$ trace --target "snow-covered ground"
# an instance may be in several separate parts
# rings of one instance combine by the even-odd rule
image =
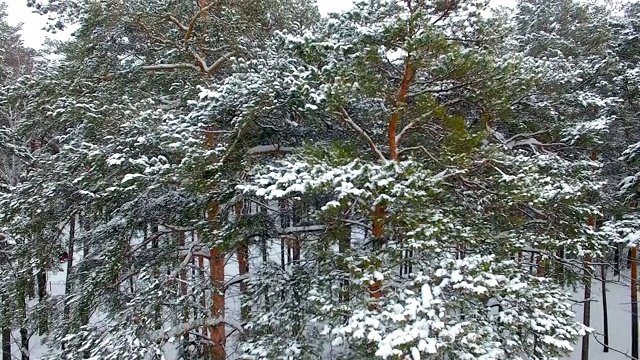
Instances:
[[[629,273],[623,271],[620,277],[614,276],[610,271],[608,275],[608,281],[606,285],[609,329],[609,344],[611,348],[608,353],[603,352],[603,346],[604,338],[602,290],[602,283],[598,279],[592,283],[591,321],[591,327],[595,330],[590,339],[589,354],[589,360],[629,360],[631,351],[631,315]],[[574,345],[575,351],[565,360],[581,360],[581,341]],[[578,303],[573,306],[578,321],[582,321],[583,303]],[[579,287],[573,297],[579,301],[583,299],[584,289]]]

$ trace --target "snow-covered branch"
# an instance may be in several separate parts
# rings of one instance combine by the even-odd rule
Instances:
[[[150,71],[156,71],[173,70],[177,69],[186,68],[193,69],[200,72],[200,68],[192,64],[186,63],[177,63],[175,64],[163,64],[147,65],[142,67],[143,70]]]
[[[207,319],[195,319],[164,330],[158,330],[152,333],[150,337],[154,341],[168,340],[176,337],[189,331],[196,329],[215,326],[222,324],[228,325],[241,333],[245,333],[240,323],[232,319],[226,318],[209,318]]]
[[[212,65],[208,65],[205,59],[199,54],[195,50],[191,50],[191,55],[198,61],[199,69],[202,73],[211,76],[222,64],[225,60],[229,59],[229,57],[233,55],[233,51],[228,52],[216,60]]]

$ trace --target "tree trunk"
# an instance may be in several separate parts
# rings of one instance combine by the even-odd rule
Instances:
[[[220,319],[224,318],[225,312],[225,300],[224,277],[225,254],[214,245],[210,250],[210,272],[213,294],[211,308],[211,316]],[[210,328],[212,344],[211,355],[211,360],[222,360],[226,358],[226,348],[225,350],[226,341],[225,326],[223,322]],[[217,223],[216,218],[218,211],[218,205],[215,203],[211,203],[207,212],[207,216],[211,225],[215,230],[219,227]]]
[[[239,276],[243,277],[248,275],[249,271],[248,254],[248,247],[246,241],[243,241],[238,250],[238,255]],[[242,301],[241,312],[241,318],[243,322],[248,321],[250,312],[250,308],[246,304],[246,299],[248,287],[247,285],[248,279],[245,279],[241,281],[239,286],[241,295],[245,297]]]
[[[65,321],[69,322],[70,308],[70,296],[73,290],[73,281],[72,277],[73,265],[74,250],[75,244],[75,217],[71,217],[69,224],[69,239],[67,251],[68,255],[67,264],[67,270],[65,282],[65,293],[64,302],[63,317]],[[68,333],[70,331],[68,323],[65,327],[65,333]],[[65,348],[65,343],[64,339],[61,343],[61,349],[64,350]],[[83,254],[84,257],[87,254]]]
[[[621,250],[619,244],[616,244],[614,252],[614,276],[620,276],[620,272],[621,258],[620,254]]]
[[[530,259],[529,273],[532,274],[533,274],[534,264],[535,264],[534,259],[535,261],[535,256],[533,252],[531,252],[529,257],[530,257],[529,261]],[[537,267],[536,268],[537,270]]]
[[[150,236],[154,237],[153,238],[151,242],[151,246],[153,249],[157,249],[159,246],[159,236],[157,235],[159,231],[159,227],[157,223],[155,223],[155,222],[151,224],[151,232]]]
[[[239,277],[245,277],[249,273],[248,252],[248,248],[247,239],[242,239],[237,251],[238,264],[239,270]],[[242,298],[241,301],[241,320],[244,322],[248,321],[249,317],[250,308],[246,305],[247,295],[247,285],[248,279],[243,279],[240,283],[239,287]],[[242,214],[242,203],[238,202],[235,209],[236,211],[236,222],[240,221]]]
[[[374,236],[373,242],[376,249],[380,248],[383,244],[383,228],[382,223],[384,219],[385,215],[385,207],[379,204],[375,206],[374,214],[374,218],[372,232],[373,238]],[[382,280],[374,280],[374,282],[370,285],[369,290],[372,298],[376,300],[382,298],[383,294],[382,287]],[[373,302],[370,306],[370,310],[373,310],[376,306]]]
[[[545,276],[545,272],[544,263],[542,256],[543,255],[538,255],[537,258],[536,263],[537,261],[537,276],[541,277]]]
[[[11,347],[11,328],[7,326],[8,327],[3,327],[2,332],[2,360],[12,360]]]
[[[2,329],[2,350],[3,354],[2,356],[2,360],[12,360],[11,347],[11,337],[10,316],[6,313],[9,311],[10,305],[9,297],[4,295],[3,300],[5,314],[3,314],[6,318],[7,323],[5,325]]]
[[[181,297],[186,300],[188,293],[187,280],[188,282],[188,275],[187,266],[184,266],[180,271],[179,275],[181,280],[182,280],[179,285],[179,289]],[[179,249],[185,249],[186,242],[185,241],[185,232],[178,232]],[[186,324],[189,320],[190,314],[188,308],[185,308],[183,312],[183,320]],[[188,332],[185,332],[183,339],[187,345],[190,337]],[[181,262],[183,260],[178,255],[178,262]]]
[[[414,65],[409,54],[405,60],[403,75],[398,91],[394,100],[394,104],[395,109],[389,120],[388,126],[387,137],[390,159],[393,161],[399,161],[399,157],[400,153],[398,147],[401,138],[402,132],[398,133],[398,126],[400,119],[401,110],[406,106],[409,88],[415,72]],[[384,244],[383,233],[383,225],[386,210],[384,205],[376,204],[374,209],[373,220],[373,227],[372,231],[376,248],[380,248]],[[383,297],[384,293],[382,290],[382,280],[375,280],[369,287],[369,291],[372,298],[377,300]],[[372,145],[374,151],[377,152],[378,160],[384,160],[382,154]],[[377,306],[373,303],[369,307],[371,311]]]
[[[89,240],[87,236],[83,236],[83,241],[82,245],[83,249],[82,259],[88,258],[87,257],[90,251],[90,245]],[[91,229],[91,222],[89,217],[85,217],[84,219],[83,230],[84,235],[90,231]]]
[[[69,298],[73,289],[73,279],[72,279],[74,251],[75,245],[75,215],[70,219],[69,226],[69,236],[67,253],[68,253],[66,278],[65,285],[64,315],[64,319],[68,321],[70,309]]]
[[[590,314],[592,293],[591,288],[592,284],[591,269],[590,265],[591,261],[590,255],[586,255],[584,261],[584,276],[583,280],[584,286],[584,296],[583,319],[583,324],[588,327],[590,326]],[[586,334],[582,339],[582,343],[581,360],[589,360],[589,350],[590,334]],[[593,227],[595,228],[595,217],[589,217],[587,221],[587,226]],[[595,152],[592,152],[591,159],[595,161]]]
[[[20,330],[21,340],[21,360],[29,360],[29,340],[28,331],[26,328],[22,327]]]
[[[631,338],[632,336],[631,342],[632,352],[631,356],[635,359],[639,359],[638,334],[638,317],[637,288],[637,249],[635,246],[630,249],[631,277]]]
[[[607,295],[606,291],[607,269],[604,263],[601,267],[601,273],[602,295],[603,317],[604,346],[603,350],[605,353],[609,351],[609,333],[608,318]]]
[[[583,282],[584,284],[584,296],[583,319],[583,324],[588,327],[590,326],[590,316],[591,294],[591,285],[590,264],[591,260],[589,254],[585,258],[584,266],[585,266]],[[590,334],[585,334],[582,339],[582,343],[581,360],[589,360],[589,346]]]
[[[565,254],[564,247],[560,246],[557,251],[556,255],[560,261],[558,261],[556,265],[556,269],[557,275],[560,281],[564,284],[565,281],[564,276],[564,266],[562,262],[561,262],[564,258],[564,252]]]

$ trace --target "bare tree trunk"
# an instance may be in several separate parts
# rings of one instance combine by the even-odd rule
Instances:
[[[198,268],[204,271],[204,258],[202,255],[198,256],[197,255],[198,261]],[[206,298],[203,294],[200,300],[203,309],[206,308],[207,300]],[[208,338],[208,328],[203,326],[202,330],[202,334],[204,338]],[[200,240],[201,234],[197,232],[197,236],[198,240]],[[205,349],[205,354],[206,352],[206,344],[204,347]]]
[[[239,275],[241,278],[246,276],[249,272],[248,253],[248,248],[247,239],[242,239],[240,244],[237,250],[237,255],[239,271]],[[239,287],[242,298],[241,301],[241,320],[244,322],[248,321],[249,317],[250,309],[246,304],[247,290],[247,279],[243,279],[240,283]],[[242,203],[238,202],[235,209],[236,211],[236,222],[239,222],[242,216]]]
[[[22,327],[20,330],[21,340],[21,360],[29,360],[29,338],[28,331],[26,328]]]
[[[11,347],[11,329],[9,326],[5,326],[2,330],[2,360],[12,360]]]
[[[620,245],[616,244],[614,252],[614,276],[620,276],[620,272],[621,258],[620,254],[621,252]]]
[[[583,324],[588,327],[590,326],[590,316],[591,294],[591,285],[590,264],[591,260],[589,255],[585,256],[584,266],[585,266],[583,282],[584,284],[584,297],[583,320]],[[582,343],[581,360],[589,360],[589,346],[590,334],[585,334],[582,339]]]
[[[584,286],[584,296],[583,319],[583,324],[588,327],[590,326],[590,316],[592,291],[591,290],[592,282],[591,269],[590,265],[591,261],[590,255],[586,255],[584,261],[584,276],[583,280]],[[582,339],[581,360],[589,360],[589,348],[590,334],[585,334]],[[589,217],[587,221],[587,226],[595,228],[596,225],[594,217]],[[591,154],[591,159],[595,161],[597,157],[594,150]]]
[[[556,264],[556,271],[561,282],[564,284],[565,280],[564,271],[564,266],[562,262],[558,261]],[[565,254],[564,247],[560,246],[557,251],[557,255],[558,259],[563,261]]]
[[[602,295],[603,317],[604,346],[603,350],[605,353],[609,351],[609,334],[608,315],[607,296],[606,289],[607,271],[607,267],[604,263],[601,267],[601,273]]]
[[[210,249],[210,272],[213,294],[211,308],[211,316],[220,319],[224,318],[225,312],[225,300],[224,277],[225,254],[218,247],[214,246]],[[212,343],[211,356],[211,360],[224,360],[226,357],[226,336],[224,323],[219,324],[211,327],[210,331]],[[218,205],[215,203],[211,203],[207,213],[208,220],[214,229],[219,228],[216,219],[218,211]]]
[[[82,259],[88,258],[87,257],[90,251],[90,241],[87,236],[83,236],[82,251],[83,249]],[[89,220],[89,218],[85,218],[83,229],[84,234],[85,234],[90,231],[91,227],[91,223]]]
[[[64,316],[65,320],[68,320],[70,311],[69,298],[73,289],[73,281],[72,277],[73,267],[73,262],[75,243],[75,216],[70,219],[69,226],[69,236],[67,253],[68,253],[66,278],[65,285]]]
[[[248,252],[248,247],[246,241],[243,241],[238,250],[238,256],[239,276],[244,277],[249,273]],[[249,318],[250,311],[250,307],[246,305],[244,300],[241,309],[241,319],[246,322]],[[240,292],[244,297],[248,296],[247,292],[248,288],[247,283],[249,279],[243,279],[240,284]]]
[[[65,321],[69,322],[70,306],[70,296],[73,290],[73,281],[72,277],[73,265],[74,250],[75,244],[75,217],[70,219],[69,226],[69,239],[67,253],[68,253],[67,264],[67,269],[65,285],[65,292],[64,303],[63,316]],[[61,349],[64,350],[65,348],[65,343],[64,339],[61,343]],[[65,331],[67,334],[69,331],[68,324],[67,323]],[[85,256],[87,254],[82,254]]]
[[[4,317],[5,317],[2,329],[2,360],[12,360],[11,347],[11,316],[9,316],[9,312],[11,307],[11,302],[8,296],[4,295],[2,298]],[[4,235],[0,234],[0,250],[8,251],[8,245],[8,244]],[[9,256],[7,251],[5,254],[5,259],[0,260],[3,263],[9,260]]]
[[[12,360],[11,347],[11,329],[9,317],[7,316],[7,323],[3,325],[2,332],[2,360]],[[10,303],[9,299],[6,295],[4,298],[3,296],[4,311],[8,312],[10,307]],[[6,316],[6,312],[4,315]]]
[[[535,256],[533,252],[530,252],[530,256],[529,262],[530,260],[529,273],[532,274],[533,274],[534,265],[535,263]]]
[[[39,266],[36,277],[37,281],[37,285],[38,299],[40,305],[46,307],[47,305],[47,272],[45,263],[42,261]],[[47,311],[42,311],[37,314],[38,322],[38,334],[42,335],[48,332],[48,320]]]
[[[182,280],[179,285],[180,289],[180,294],[182,298],[186,299],[188,292],[187,282],[188,278],[187,272],[187,268],[185,265],[180,271],[180,279]],[[186,242],[185,239],[185,232],[178,232],[179,249],[185,249]],[[190,314],[188,309],[185,309],[183,313],[183,320],[185,323],[189,321]],[[183,339],[186,345],[187,343],[188,345],[190,337],[188,332],[185,332]],[[178,261],[181,262],[182,260],[178,255]]]
[[[537,276],[541,277],[545,276],[545,272],[544,263],[542,256],[543,255],[538,255],[536,262],[537,262]]]
[[[638,321],[637,284],[637,249],[635,246],[630,249],[631,275],[631,338],[632,353],[631,355],[634,359],[638,359],[639,355],[638,338]]]
[[[385,207],[379,204],[375,206],[374,213],[372,232],[374,239],[373,241],[375,248],[381,247],[383,243],[383,230],[382,223],[385,217]],[[382,285],[382,281],[378,280],[374,280],[373,284],[369,285],[369,291],[372,298],[377,300],[383,297]],[[373,303],[369,306],[369,310],[373,311],[376,307],[376,303]]]
[[[351,232],[349,227],[344,224],[337,224],[337,235],[339,239],[339,252],[341,255],[346,257],[346,253],[350,251],[351,247]],[[341,283],[341,288],[339,293],[339,297],[341,302],[345,302],[349,301],[349,281],[346,277]],[[347,267],[346,264],[343,263],[343,267],[346,271]],[[346,214],[342,216],[346,216]],[[343,261],[341,258],[341,262]]]

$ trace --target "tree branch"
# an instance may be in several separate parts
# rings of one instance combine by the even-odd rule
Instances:
[[[402,129],[396,136],[396,143],[398,146],[400,142],[404,136],[407,132],[407,131],[411,129],[416,125],[417,121],[415,120],[413,120]]]
[[[185,45],[185,49],[187,49],[189,44],[189,41],[193,33],[194,28],[196,23],[200,16],[201,16],[208,10],[213,6],[218,4],[217,0],[216,2],[213,2],[206,6],[201,8],[192,18],[189,23],[188,27],[186,30],[185,39],[184,41]]]
[[[173,337],[175,337],[191,330],[206,327],[217,326],[215,325],[225,324],[244,334],[244,331],[241,324],[236,321],[226,318],[209,318],[207,319],[196,319],[186,322],[165,330],[158,330],[152,333],[150,337],[154,341],[167,340]]]
[[[333,112],[336,114],[350,127],[355,131],[365,140],[366,140],[377,159],[382,161],[386,161],[386,159],[382,153],[377,147],[375,143],[367,133],[359,126],[353,121],[346,110],[343,107],[340,112]]]
[[[198,67],[192,64],[186,63],[178,63],[176,64],[163,64],[147,65],[142,67],[143,70],[150,71],[154,71],[173,70],[182,68],[186,68],[193,69],[197,71],[201,71],[202,70]]]
[[[184,32],[188,31],[187,30],[187,27],[183,24],[176,18],[170,14],[168,14],[165,18],[175,24],[178,28],[180,30]]]

